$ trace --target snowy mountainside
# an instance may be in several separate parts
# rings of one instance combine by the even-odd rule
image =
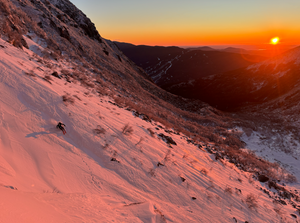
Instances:
[[[166,92],[155,85],[140,68],[136,66],[109,41],[94,33],[93,24],[68,1],[36,0],[8,1],[0,0],[1,33],[0,46],[0,195],[0,222],[188,222],[296,222],[299,217],[299,197],[294,177],[279,166],[267,162],[249,152],[241,140],[241,133],[235,129],[235,119],[199,101],[185,99]],[[54,127],[60,121],[66,124],[67,135]],[[87,24],[91,32],[86,31],[82,24]],[[72,9],[80,18],[71,16]],[[259,182],[263,179],[268,178],[267,182]]]
[[[296,222],[300,213],[291,205],[296,202],[294,198],[279,200],[263,191],[273,193],[266,184],[255,181],[251,174],[240,170],[234,164],[222,159],[216,160],[215,156],[206,151],[214,148],[214,143],[203,143],[193,144],[191,139],[182,134],[168,131],[159,123],[145,121],[123,108],[118,107],[106,96],[99,97],[97,92],[79,82],[75,83],[54,74],[53,69],[69,70],[73,67],[72,61],[64,60],[49,60],[46,64],[39,62],[39,56],[27,49],[21,50],[0,39],[0,63],[1,69],[0,96],[0,185],[1,207],[0,216],[1,222],[142,222],[283,222]],[[58,121],[65,123],[67,134],[63,135],[61,131],[55,128]],[[176,144],[169,144],[158,135],[170,136]],[[28,41],[30,49],[43,48],[36,43]],[[134,130],[123,130],[126,124]],[[291,186],[287,186],[289,192],[295,189]],[[64,95],[68,99],[63,101]]]

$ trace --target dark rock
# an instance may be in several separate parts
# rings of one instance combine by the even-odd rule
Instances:
[[[164,131],[167,133],[172,134],[170,133],[174,133],[170,130],[165,129]]]
[[[120,108],[124,108],[123,107],[113,102],[109,101],[107,102],[109,103],[116,106]]]
[[[111,161],[116,161],[114,162],[120,163],[120,161],[119,161],[115,158],[111,158],[110,162]]]
[[[54,71],[51,75],[57,78],[61,79],[60,74],[59,76],[58,72]]]
[[[213,151],[208,147],[204,148],[211,154],[213,154]]]
[[[236,192],[237,193],[242,194],[242,193],[241,189],[235,188]]]
[[[267,176],[263,175],[259,175],[258,178],[259,181],[264,183],[265,182],[269,181],[269,178]]]
[[[291,214],[292,217],[296,218],[298,217],[294,214]]]
[[[273,181],[269,181],[268,184],[269,188],[273,188],[277,190],[281,190],[284,191],[284,187],[280,186],[275,182]]]
[[[291,193],[287,191],[284,191],[279,194],[284,198],[291,199],[292,195]]]
[[[39,27],[43,29],[44,28],[42,22],[38,22],[37,24]]]
[[[11,186],[4,186],[4,187],[14,190],[19,190],[15,187]]]
[[[163,166],[165,165],[159,162],[157,164],[158,168],[159,166]]]
[[[189,139],[187,141],[188,144],[194,144],[195,142],[193,140]]]
[[[187,180],[185,178],[181,177],[180,177],[183,183],[184,182]]]
[[[180,133],[170,130],[165,129],[164,131],[167,133],[171,134],[180,135]]]
[[[135,112],[134,110],[133,115],[142,119],[143,120],[151,123],[153,121],[149,118],[150,117],[146,115],[138,112],[136,110]]]
[[[58,27],[59,32],[61,37],[62,37],[70,41],[71,40],[69,32],[67,28],[64,27],[60,28],[62,27]]]
[[[122,62],[122,60],[120,56],[118,54],[117,56],[120,62]]]
[[[104,49],[103,51],[108,57],[109,53],[108,51]]]
[[[64,27],[62,27],[57,24],[52,20],[50,18],[50,23],[51,27],[53,27],[57,32],[60,36],[70,41],[71,37],[70,39],[70,36],[69,32],[66,27],[62,26]]]
[[[150,117],[144,114],[142,114],[142,119],[147,122],[150,122],[151,124],[152,121]]]
[[[278,202],[284,205],[288,205],[287,204],[284,200],[278,200]]]
[[[216,161],[220,159],[223,159],[223,156],[221,154],[217,153],[213,154],[215,155],[215,159]]]
[[[196,200],[196,197],[192,197],[192,200]]]
[[[162,138],[162,140],[168,144],[177,145],[177,143],[169,136],[163,135],[165,134],[160,133],[158,136]]]
[[[80,26],[84,31],[86,35],[90,37],[98,40],[100,44],[101,42],[102,44],[102,39],[101,39],[99,34],[95,28],[94,24],[91,22],[84,24],[80,24]]]
[[[66,17],[65,19],[65,15],[61,14],[60,14],[56,16],[58,17],[57,18],[61,21],[65,23]]]
[[[25,48],[29,49],[29,47],[26,41],[22,36],[21,39],[21,43]]]

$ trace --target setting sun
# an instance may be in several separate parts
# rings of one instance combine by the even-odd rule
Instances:
[[[270,43],[274,45],[278,44],[279,42],[279,37],[275,37],[271,39]]]

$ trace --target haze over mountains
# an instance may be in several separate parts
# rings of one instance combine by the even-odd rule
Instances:
[[[298,222],[300,215],[299,172],[299,130],[296,113],[298,92],[288,98],[283,111],[273,107],[277,101],[271,97],[261,105],[245,107],[237,113],[223,112],[199,100],[184,98],[166,91],[155,84],[143,69],[139,67],[120,51],[114,43],[101,37],[92,22],[68,0],[0,0],[0,23],[1,27],[0,52],[0,222],[47,222],[151,222],[155,223],[182,222]],[[160,67],[166,74],[181,58],[194,60],[200,50],[186,51],[173,47],[174,55],[161,50],[161,59],[171,67]],[[201,63],[214,62],[222,63],[224,52],[213,52],[205,51],[205,55],[217,55],[215,59],[204,57],[203,50],[198,58],[204,58]],[[278,57],[275,63],[293,63],[297,69],[297,54],[291,52],[290,57]],[[234,67],[234,60],[242,64],[247,62],[229,52],[229,65]],[[59,121],[66,125],[67,134],[63,134],[56,126]],[[253,63],[248,71],[260,70],[267,62],[261,62],[257,68]],[[279,112],[283,112],[280,118],[276,117]],[[228,69],[224,62],[222,69]]]

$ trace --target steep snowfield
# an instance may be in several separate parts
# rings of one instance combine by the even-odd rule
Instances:
[[[251,174],[242,172],[233,165],[225,161],[216,161],[213,155],[206,152],[205,147],[210,145],[197,146],[187,143],[186,137],[181,134],[167,133],[156,123],[146,122],[129,111],[112,104],[107,97],[99,97],[96,92],[74,83],[70,83],[52,76],[51,84],[42,79],[46,74],[50,74],[55,70],[70,69],[71,65],[65,61],[47,61],[53,65],[49,68],[37,61],[38,57],[30,50],[23,51],[12,46],[0,39],[0,218],[0,222],[128,222],[282,222],[297,222],[290,214],[299,215],[290,205],[277,204],[259,189],[265,185],[252,180]],[[169,145],[158,137],[159,132],[171,137],[178,145]],[[60,121],[66,124],[67,135],[63,135],[55,126]],[[133,128],[133,132],[126,135],[121,132],[126,123]],[[62,101],[62,96],[68,94],[75,100],[74,104]],[[152,138],[148,128],[155,132]],[[39,46],[29,48],[34,50]],[[31,73],[36,76],[26,75]]]

